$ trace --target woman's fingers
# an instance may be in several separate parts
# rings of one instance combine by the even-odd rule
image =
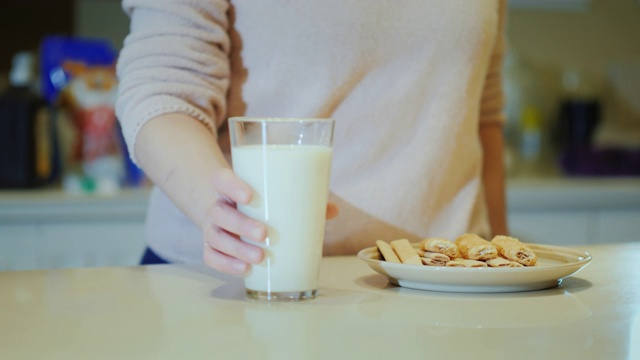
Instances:
[[[229,232],[212,222],[204,232],[204,244],[203,259],[205,263],[212,268],[230,274],[244,274],[248,269],[251,264],[257,264],[262,261],[264,254],[262,249],[256,246],[241,240],[238,236]],[[230,205],[220,202],[223,207],[230,207]]]
[[[260,242],[264,241],[266,234],[266,229],[264,224],[254,219],[247,217],[239,211],[231,204],[223,200],[218,200],[214,204],[210,213],[210,218],[214,226],[222,229],[227,232],[241,236],[254,241]]]
[[[261,248],[241,240],[237,236],[233,235],[218,227],[213,226],[205,235],[205,242],[208,246],[217,251],[237,259],[245,263],[249,263],[256,264],[261,262],[263,257],[263,252]]]
[[[209,244],[205,242],[203,252],[203,260],[206,265],[216,270],[229,274],[240,275],[246,273],[249,268],[249,264],[231,256],[225,254],[209,246]]]
[[[231,202],[245,204],[250,203],[252,194],[251,188],[244,182],[230,169],[225,168],[217,171],[213,174],[212,181],[214,187],[218,192],[221,195],[229,199]]]
[[[246,204],[251,201],[251,188],[238,177],[229,169],[223,169],[216,172],[212,179],[212,184],[219,195],[218,200],[211,205],[207,215],[209,223],[204,230],[204,242],[203,261],[211,268],[231,274],[244,274],[251,264],[257,264],[261,262],[264,255],[262,248],[239,239],[241,237],[258,242],[264,241],[266,237],[266,225],[241,213],[236,207],[236,203]]]
[[[267,230],[264,224],[241,213],[236,207],[236,203],[247,204],[251,201],[252,189],[230,169],[222,169],[214,173],[212,184],[218,193],[220,198],[210,207],[208,216],[210,223],[204,233],[204,244],[203,259],[206,264],[214,269],[231,274],[244,274],[248,269],[250,265],[260,263],[264,256],[263,249],[241,240],[240,237],[258,242],[263,242],[267,235]],[[331,220],[338,216],[339,208],[335,203],[329,202],[326,208],[326,219]]]
[[[327,220],[331,220],[337,217],[339,213],[339,208],[335,203],[329,202],[327,205],[326,214],[326,218]]]

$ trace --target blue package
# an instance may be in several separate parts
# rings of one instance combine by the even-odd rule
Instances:
[[[51,106],[58,104],[62,93],[73,77],[64,66],[65,62],[71,61],[96,66],[112,66],[117,62],[118,53],[107,40],[101,39],[58,36],[48,36],[42,40],[40,48],[40,75],[42,95]],[[119,126],[117,126],[117,131],[121,140],[123,157],[125,169],[125,185],[136,187],[143,185],[146,178],[143,172],[130,160]]]
[[[44,38],[41,44],[40,51],[40,70],[42,93],[49,104],[55,104],[61,91],[67,84],[70,79],[69,75],[63,68],[63,62],[70,60],[86,63],[86,64],[108,66],[114,64],[117,58],[117,51],[112,47],[108,41],[101,39],[97,39],[57,36],[50,36]]]

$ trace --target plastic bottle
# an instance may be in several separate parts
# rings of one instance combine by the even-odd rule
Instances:
[[[528,106],[523,109],[521,117],[521,127],[522,129],[520,145],[520,152],[524,161],[535,162],[539,160],[541,154],[542,142],[542,118],[540,112],[536,107]]]
[[[44,185],[50,179],[53,169],[53,158],[52,127],[49,110],[45,101],[34,91],[33,86],[36,78],[35,74],[34,57],[31,53],[21,52],[14,56],[9,79],[10,86],[4,93],[0,94],[0,188],[26,188]]]

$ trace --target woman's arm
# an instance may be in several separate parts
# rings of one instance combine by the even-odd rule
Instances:
[[[174,113],[162,115],[147,122],[138,134],[135,149],[137,160],[147,175],[182,211],[196,223],[203,232],[203,259],[206,264],[215,269],[230,273],[240,274],[246,272],[249,263],[259,263],[262,259],[262,250],[239,239],[238,235],[257,241],[263,241],[266,233],[264,225],[259,222],[242,215],[236,210],[235,203],[249,203],[252,192],[247,185],[235,176],[220,149],[214,136],[202,123],[183,114]]]
[[[508,235],[505,192],[504,151],[503,131],[504,115],[503,111],[504,101],[502,82],[502,61],[505,51],[505,38],[504,27],[506,12],[506,0],[501,0],[497,13],[498,19],[496,40],[493,50],[485,81],[481,103],[480,116],[479,134],[483,150],[483,160],[482,177],[492,235]]]
[[[489,221],[491,228],[492,236],[508,234],[505,194],[504,151],[502,125],[499,123],[489,123],[480,126],[480,137],[483,149],[484,157],[482,175],[485,196],[489,214]]]
[[[178,0],[169,1],[145,0],[123,0],[123,8],[131,17],[131,27],[118,61],[119,93],[116,109],[133,160],[140,165],[151,179],[203,232],[203,256],[205,263],[213,268],[230,273],[244,273],[250,263],[258,263],[262,257],[262,250],[239,240],[239,235],[259,241],[265,237],[264,225],[241,215],[235,208],[235,202],[249,202],[251,194],[247,186],[232,172],[217,143],[217,129],[226,119],[226,95],[230,80],[228,21],[227,14],[229,3],[225,0],[198,1]]]

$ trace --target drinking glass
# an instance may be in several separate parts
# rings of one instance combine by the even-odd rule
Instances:
[[[234,117],[229,120],[233,168],[236,174],[252,188],[253,194],[251,202],[246,205],[238,204],[239,211],[266,224],[267,236],[264,244],[242,239],[264,248],[266,258],[259,264],[253,265],[244,280],[248,298],[264,300],[301,300],[313,298],[317,295],[319,266],[322,254],[331,163],[334,120],[315,118],[262,118]]]

